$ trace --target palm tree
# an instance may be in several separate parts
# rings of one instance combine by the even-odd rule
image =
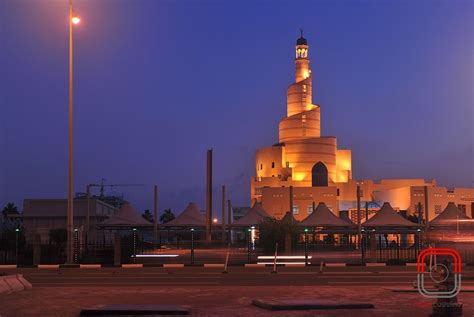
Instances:
[[[10,202],[9,204],[8,202],[4,208],[3,207],[2,214],[5,220],[8,216],[9,215],[14,215],[14,214],[18,215],[19,213],[18,209],[15,205],[15,204]]]
[[[10,202],[10,203],[5,204],[7,205],[2,209],[3,223],[3,228],[18,228],[21,224],[21,218],[16,217],[14,218],[10,218],[10,216],[16,215],[20,214],[17,207],[16,208],[15,204]]]
[[[163,214],[160,217],[160,222],[162,223],[166,223],[174,219],[175,219],[175,215],[172,213],[171,209],[165,209]]]
[[[146,220],[150,222],[153,222],[154,221],[153,216],[150,211],[151,210],[146,209],[142,215],[142,217]]]

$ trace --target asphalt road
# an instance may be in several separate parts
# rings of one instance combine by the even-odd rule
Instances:
[[[271,267],[257,268],[229,267],[229,274],[223,274],[219,268],[187,267],[181,269],[149,268],[130,269],[114,268],[86,269],[73,268],[55,269],[1,269],[0,273],[20,273],[33,283],[33,288],[25,291],[0,296],[0,313],[1,317],[32,316],[65,316],[78,317],[81,309],[101,306],[105,304],[124,304],[143,305],[152,304],[184,306],[190,309],[193,316],[328,316],[362,316],[366,317],[393,316],[428,316],[431,311],[432,300],[425,298],[412,289],[417,270],[413,267],[398,266],[381,268],[361,267],[325,268],[323,273],[319,273],[319,267],[278,268],[278,274],[270,273]],[[336,300],[346,302],[360,302],[373,304],[375,309],[343,310],[289,311],[273,312],[256,307],[251,304],[253,299],[286,300]],[[458,299],[464,306],[463,311],[465,316],[474,316],[474,292],[461,292]],[[473,270],[463,269],[463,288],[473,289],[474,283]],[[410,290],[400,292],[396,289]]]
[[[378,267],[374,268],[358,267],[324,268],[323,273],[319,273],[319,267],[277,267],[277,274],[271,273],[272,267],[260,268],[228,267],[228,274],[222,273],[222,268],[187,267],[177,269],[155,268],[132,268],[128,269],[120,268],[83,269],[73,268],[49,269],[15,269],[14,273],[20,273],[36,287],[73,286],[190,286],[280,286],[288,285],[297,286],[330,285],[342,285],[353,286],[358,285],[403,286],[412,286],[417,274],[414,267]],[[474,287],[474,271],[463,271],[463,287]]]

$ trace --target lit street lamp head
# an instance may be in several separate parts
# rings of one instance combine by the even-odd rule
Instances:
[[[80,22],[80,18],[76,16],[74,18],[73,16],[71,20],[73,24],[78,24]]]

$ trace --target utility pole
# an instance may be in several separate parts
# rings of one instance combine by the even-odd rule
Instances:
[[[362,235],[361,230],[361,214],[360,195],[360,185],[357,185],[356,193],[357,197],[357,216],[358,234],[358,244],[359,248],[361,244],[361,239]]]
[[[91,193],[90,192],[90,187],[89,183],[86,187],[86,192],[87,206],[86,221],[85,232],[86,230],[86,235],[88,235],[90,226],[90,197]]]
[[[222,216],[222,239],[221,237],[222,242],[225,242],[225,235],[226,231],[225,220],[225,209],[226,193],[226,189],[225,185],[222,185],[222,210],[221,208]]]

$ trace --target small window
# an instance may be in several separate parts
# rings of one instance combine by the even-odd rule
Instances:
[[[293,206],[293,214],[295,215],[299,214],[299,207],[297,206]]]
[[[263,170],[263,164],[260,164],[260,170]]]
[[[442,212],[441,207],[441,205],[435,205],[435,212],[436,214],[440,214]]]
[[[275,168],[275,162],[272,162],[272,166],[271,164],[272,168]]]
[[[337,188],[337,196],[340,196],[340,190],[341,189]]]
[[[313,212],[313,206],[312,205],[308,205],[307,209],[307,213],[310,214]]]

